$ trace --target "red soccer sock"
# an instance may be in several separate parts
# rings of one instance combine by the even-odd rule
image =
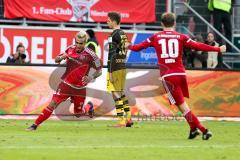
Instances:
[[[196,116],[190,111],[186,114],[185,113],[185,118],[187,121],[192,131],[196,129],[197,128],[203,133],[207,132],[206,131],[206,128],[202,126],[200,122]]]
[[[53,111],[53,110],[47,107],[45,109],[44,108],[42,112],[35,121],[35,123],[36,125],[40,125],[41,123],[50,117]]]
[[[84,109],[81,107],[79,106],[75,107],[74,105],[74,114],[81,114],[85,113]]]
[[[190,111],[188,112],[184,115],[184,116],[190,127],[191,131],[194,131],[197,127],[193,119],[192,112]]]
[[[206,129],[203,125],[199,122],[197,129],[198,127],[202,133],[205,134],[207,130]]]

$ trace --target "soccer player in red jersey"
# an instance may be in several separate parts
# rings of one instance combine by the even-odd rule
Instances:
[[[183,49],[185,47],[191,48],[197,50],[205,51],[226,52],[226,46],[216,47],[211,46],[201,43],[196,42],[191,39],[187,36],[178,32],[174,31],[176,21],[174,13],[164,13],[161,18],[161,24],[163,27],[163,31],[157,33],[141,43],[140,44],[132,45],[130,43],[126,43],[125,47],[131,49],[129,50],[138,51],[150,47],[154,47],[156,51],[158,59],[158,63],[160,68],[160,75],[169,99],[170,103],[176,105],[183,114],[188,123],[190,127],[190,133],[188,138],[193,139],[200,134],[198,129],[203,133],[202,140],[208,140],[213,134],[201,124],[198,119],[195,115],[190,109],[187,103],[185,102],[184,97],[189,98],[189,95],[185,69],[182,61]]]
[[[65,73],[61,76],[61,82],[58,86],[58,88],[54,94],[50,103],[46,108],[44,108],[42,112],[35,121],[35,123],[26,130],[36,130],[39,125],[44,121],[49,118],[55,108],[62,102],[66,100],[70,97],[73,104],[74,102],[74,114],[78,117],[84,113],[88,112],[90,117],[92,116],[93,112],[93,106],[86,105],[89,107],[87,108],[83,106],[85,100],[86,94],[86,85],[92,80],[100,76],[101,74],[101,70],[102,66],[99,59],[93,51],[85,46],[87,39],[87,35],[85,31],[82,30],[76,34],[75,39],[75,44],[68,47],[64,53],[60,54],[55,58],[55,62],[59,64],[62,60],[66,60],[66,69]],[[88,75],[91,68],[95,68],[95,71],[92,75]]]

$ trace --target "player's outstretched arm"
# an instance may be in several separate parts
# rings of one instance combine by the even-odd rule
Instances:
[[[147,41],[144,41],[138,44],[133,45],[129,42],[126,42],[125,45],[126,48],[131,50],[134,51],[140,51],[140,50],[148,48],[150,46],[150,42],[146,40]]]
[[[218,47],[212,46],[199,42],[194,41],[190,39],[185,43],[186,48],[187,47],[193,49],[202,51],[207,52],[211,51],[218,52],[225,52],[226,50],[226,46],[222,46]]]
[[[226,52],[226,45],[222,45],[221,47],[220,45],[220,52],[223,52],[221,53]]]
[[[131,47],[132,43],[130,41],[126,41],[125,44],[125,48],[128,49],[130,45]]]

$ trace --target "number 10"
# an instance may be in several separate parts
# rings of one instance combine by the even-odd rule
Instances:
[[[162,46],[162,48],[161,46],[162,50],[161,58],[174,58],[178,57],[179,53],[179,49],[178,40],[176,39],[169,39],[167,44],[166,42],[166,39],[162,39],[157,42]],[[168,48],[168,54],[167,51],[167,46]]]

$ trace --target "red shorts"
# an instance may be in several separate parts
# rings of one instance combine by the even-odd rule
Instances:
[[[77,89],[73,88],[70,86],[62,82],[61,82],[58,87],[58,88],[54,94],[53,95],[52,100],[58,104],[66,100],[70,97],[72,102],[74,102],[74,106],[76,104],[83,104],[85,100],[86,96],[86,88],[81,89]]]
[[[164,78],[165,88],[167,92],[170,103],[173,104],[179,105],[183,103],[185,101],[184,98],[184,97],[189,98],[189,94],[187,80],[185,75],[172,75],[174,76],[169,76]]]

